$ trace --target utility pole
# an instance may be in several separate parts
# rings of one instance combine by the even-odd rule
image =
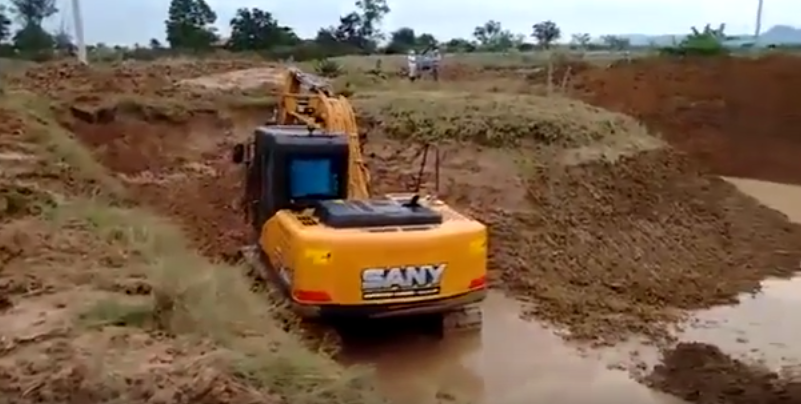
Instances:
[[[759,40],[761,33],[763,6],[764,0],[758,0],[758,6],[756,16],[756,25],[754,37],[754,43],[756,44]]]
[[[76,43],[77,41],[78,60],[83,64],[88,64],[87,54],[85,42],[82,15],[80,5],[80,0],[72,0],[72,7],[74,22],[75,33]]]

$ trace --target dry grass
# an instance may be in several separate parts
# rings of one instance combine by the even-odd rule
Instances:
[[[454,54],[446,54],[443,58],[446,63],[462,64],[470,66],[476,66],[491,69],[499,68],[504,69],[516,67],[532,67],[545,66],[554,52],[535,51],[527,52],[512,51],[503,53],[486,53],[482,52]],[[366,56],[346,56],[333,59],[348,69],[367,70],[374,68],[377,61],[381,61],[384,68],[397,70],[406,64],[406,55],[368,55]],[[606,51],[586,52],[567,50],[560,50],[555,52],[575,58],[582,58],[591,63],[596,63],[600,65],[606,65],[624,57],[619,53]],[[643,56],[649,52],[642,52]]]
[[[354,100],[356,107],[379,131],[397,138],[409,138],[420,141],[467,141],[489,146],[517,146],[523,143],[537,147],[557,147],[562,149],[585,148],[600,144],[613,144],[624,143],[631,139],[652,139],[645,128],[631,118],[590,106],[581,102],[558,96],[549,97],[523,94],[440,91],[426,91],[399,89],[394,91],[362,92],[355,95]]]
[[[25,144],[38,159],[26,174],[4,179],[4,183],[19,185],[3,195],[3,240],[12,242],[11,250],[3,250],[3,270],[0,274],[0,294],[10,293],[11,311],[4,314],[6,324],[19,324],[29,307],[57,307],[49,314],[64,310],[73,314],[58,321],[57,333],[48,331],[39,341],[45,353],[56,338],[66,351],[46,367],[54,370],[90,366],[95,377],[81,373],[81,394],[88,394],[90,384],[93,401],[102,402],[112,399],[141,400],[130,386],[121,385],[116,392],[107,391],[116,384],[101,374],[119,373],[127,378],[134,377],[120,369],[123,364],[104,359],[92,365],[100,345],[85,351],[78,347],[112,332],[117,337],[104,341],[117,347],[102,355],[111,358],[126,351],[138,352],[127,340],[142,338],[154,341],[147,346],[174,346],[170,354],[176,367],[166,374],[177,381],[190,368],[205,375],[212,371],[207,387],[199,379],[181,384],[195,400],[220,393],[213,385],[233,386],[233,402],[276,402],[309,403],[384,402],[374,390],[369,372],[363,369],[344,369],[330,358],[305,348],[299,337],[286,333],[271,315],[266,299],[251,292],[245,269],[208,262],[188,246],[182,233],[172,224],[141,209],[114,206],[114,200],[125,191],[73,136],[53,122],[48,105],[23,92],[3,101],[5,111],[21,117],[24,125],[15,144]],[[29,400],[44,401],[76,396],[73,390],[47,394],[41,390],[67,388],[49,385],[62,376],[36,371],[18,379],[42,384]],[[76,195],[63,186],[49,189],[51,182],[64,182],[64,177],[47,179],[54,174],[41,175],[43,168],[95,185],[93,189],[110,191]],[[0,350],[0,371],[17,373],[12,363],[34,363],[45,358],[25,359],[26,352],[36,352],[36,347],[22,352],[12,344]],[[17,387],[9,383],[0,394],[17,392]],[[13,329],[7,330],[10,342],[20,340]],[[12,287],[23,278],[27,283]],[[142,353],[138,360],[151,360]],[[212,352],[215,360],[206,360]]]
[[[94,324],[118,324],[147,326],[176,335],[189,335],[213,340],[226,348],[234,370],[249,382],[281,396],[289,402],[310,403],[381,402],[377,395],[372,394],[365,379],[370,374],[360,369],[344,370],[331,360],[308,350],[298,337],[284,332],[271,316],[266,299],[252,293],[243,268],[210,263],[190,249],[180,231],[172,225],[143,211],[108,207],[96,201],[83,201],[59,207],[58,215],[71,216],[90,224],[101,237],[118,239],[131,254],[141,257],[147,264],[147,278],[152,288],[153,301],[128,303],[112,300],[102,300],[82,317]]]

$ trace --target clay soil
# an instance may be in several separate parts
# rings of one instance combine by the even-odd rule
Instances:
[[[388,134],[367,149],[374,151],[379,190],[410,186],[416,174],[414,150],[409,150],[409,139],[457,139],[485,145],[446,145],[441,192],[447,200],[490,224],[492,285],[530,301],[529,314],[564,329],[570,337],[606,345],[639,333],[663,341],[669,338],[669,325],[682,317],[684,311],[737,302],[738,295],[758,290],[760,281],[768,276],[791,277],[801,258],[801,230],[782,215],[755,202],[687,157],[648,141],[649,137],[634,121],[563,99],[494,95],[481,100],[440,94],[426,101],[408,102],[404,95],[367,94],[355,101],[365,112],[398,117],[399,124],[383,119],[372,131]],[[490,131],[474,115],[463,111],[478,111],[496,126]],[[506,149],[511,144],[523,148],[515,152]],[[435,115],[443,122],[432,123]]]
[[[671,61],[658,59],[636,60],[632,64],[616,63],[612,68],[585,70],[576,80],[583,99],[593,104],[634,116],[665,137],[670,143],[687,152],[721,175],[752,178],[787,183],[801,183],[801,163],[797,152],[801,146],[801,114],[797,107],[801,101],[801,77],[797,73],[801,65],[801,58],[788,55],[776,55],[755,59],[742,57],[680,60]]]
[[[573,101],[497,92],[481,97],[457,93],[393,91],[358,94],[354,100],[368,134],[367,152],[371,155],[376,191],[409,189],[420,161],[412,146],[420,140],[435,141],[444,150],[440,195],[457,207],[490,225],[492,285],[528,303],[528,314],[556,326],[572,338],[599,343],[613,343],[637,334],[667,340],[669,326],[682,318],[684,311],[735,302],[740,293],[756,291],[765,276],[791,276],[801,257],[801,231],[781,214],[761,206],[705,170],[706,162],[717,172],[738,176],[763,172],[761,178],[777,179],[766,163],[746,172],[747,167],[764,160],[745,151],[773,146],[770,140],[750,142],[743,126],[728,134],[730,111],[749,113],[742,107],[720,107],[727,86],[706,93],[687,83],[695,79],[668,72],[685,65],[643,63],[606,70],[589,69],[581,74],[581,84],[592,102],[630,112],[664,133],[668,140],[702,158],[701,163],[659,145],[633,120]],[[106,83],[125,83],[108,78],[127,77],[134,84],[107,91],[93,72],[71,69],[67,79],[75,84],[36,84],[60,80],[64,68],[44,68],[17,83],[28,88],[55,88],[60,96],[56,110],[60,119],[128,187],[134,200],[181,222],[203,254],[214,260],[229,260],[247,239],[247,229],[238,206],[241,173],[227,161],[230,147],[266,117],[259,111],[230,108],[208,109],[210,93],[176,85],[175,81],[223,72],[224,67],[165,75],[154,74],[165,67],[123,67],[102,71]],[[118,109],[111,119],[95,120],[70,110],[72,104],[89,104],[94,112],[120,99],[120,92],[148,108]],[[793,113],[775,114],[778,123],[732,118],[752,129],[773,130],[792,122]],[[764,113],[790,99],[776,89],[757,106]],[[172,115],[157,107],[174,106],[179,99],[182,119],[161,119]],[[729,77],[736,83],[745,82],[728,66]],[[794,143],[785,136],[778,145],[788,149]],[[668,378],[682,385],[691,383],[674,374]],[[236,95],[238,90],[220,88],[218,94]],[[776,61],[748,62],[770,68]],[[757,90],[761,86],[750,82],[742,85]],[[697,138],[677,129],[695,130]],[[708,74],[700,66],[687,70]],[[772,74],[785,74],[775,66]]]
[[[797,403],[801,397],[801,381],[788,380],[777,373],[731,358],[720,351],[717,347],[699,343],[682,343],[664,352],[662,364],[657,366],[652,373],[645,378],[644,382],[655,389],[669,393],[693,403],[704,404],[784,404]]]
[[[798,130],[801,116],[795,107],[801,100],[796,90],[801,84],[796,72],[801,65],[801,59],[787,55],[775,55],[759,59],[729,58],[673,61],[659,60],[641,60],[630,64],[619,63],[609,69],[591,69],[583,72],[578,79],[581,97],[596,105],[626,113],[638,118],[676,147],[686,152],[697,162],[718,174],[796,184],[801,183],[801,166],[797,157],[801,140]],[[762,368],[730,358],[716,347],[698,343],[683,343],[664,352],[663,362],[645,381],[649,385],[692,402],[703,403],[793,403],[801,401],[800,384]],[[796,231],[774,213],[755,207],[748,208],[748,216],[757,220],[745,219],[745,208],[722,207],[699,215],[697,211],[692,217],[707,217],[706,224],[721,223],[708,216],[727,215],[729,224],[722,228],[713,225],[707,232],[724,235],[727,243],[741,243],[757,234],[771,234],[786,241],[795,252],[800,244],[795,238]],[[749,243],[751,247],[731,265],[732,271],[751,272],[750,265],[771,250]],[[710,196],[727,186],[713,180],[703,187]],[[740,277],[719,273],[722,284]],[[724,205],[734,200],[717,195],[718,205]],[[788,258],[784,265],[797,265],[798,257]],[[703,245],[709,240],[708,234],[695,239]],[[678,215],[671,220],[685,220],[692,216]],[[685,288],[678,288],[673,293],[684,295]]]

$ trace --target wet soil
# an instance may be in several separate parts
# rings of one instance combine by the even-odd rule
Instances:
[[[797,270],[801,253],[801,230],[780,214],[739,193],[731,184],[708,174],[686,157],[668,150],[651,150],[611,162],[598,160],[568,165],[553,162],[530,168],[513,153],[499,159],[496,150],[468,147],[452,151],[443,164],[443,184],[439,195],[491,226],[490,269],[492,285],[530,303],[525,308],[527,315],[554,324],[570,338],[611,345],[634,335],[645,335],[658,341],[671,340],[669,324],[682,320],[685,310],[695,310],[736,302],[740,294],[758,290],[763,279],[770,276],[789,277]],[[372,146],[376,157],[374,170],[385,184],[412,184],[418,161],[398,144],[387,141],[381,146]],[[382,185],[378,192],[390,188]]]
[[[636,60],[632,63],[619,63],[607,69],[587,69],[576,77],[580,97],[593,104],[628,114],[641,120],[655,132],[661,133],[670,143],[689,153],[719,174],[736,177],[751,178],[784,183],[801,183],[801,161],[797,157],[801,141],[801,114],[796,107],[801,101],[801,77],[797,73],[801,65],[801,58],[790,55],[774,55],[755,59],[742,57],[689,59],[679,60],[653,59]]]
[[[645,380],[648,385],[658,390],[665,391],[691,402],[702,404],[784,404],[797,403],[801,398],[801,382],[791,382],[783,379],[777,373],[731,358],[715,346],[701,343],[681,343],[674,348],[665,352],[662,365],[658,366],[650,376]]]
[[[423,334],[407,324],[387,323],[344,339],[343,362],[349,364],[362,364],[374,367],[381,387],[390,397],[402,402],[422,402],[433,397],[458,398],[467,402],[486,403],[495,402],[508,403],[523,402],[527,400],[559,400],[578,404],[604,402],[631,402],[661,404],[678,404],[683,401],[652,391],[630,378],[627,372],[610,368],[614,361],[601,361],[592,356],[584,356],[552,331],[537,323],[521,319],[521,305],[495,291],[484,304],[485,325],[480,335],[458,336],[445,340]],[[628,352],[615,350],[607,355],[618,361],[627,360]]]
[[[719,403],[728,404],[753,403],[776,404],[801,402],[801,381],[798,370],[801,363],[801,347],[795,337],[801,329],[801,323],[795,314],[801,307],[801,301],[798,297],[801,290],[801,279],[790,280],[768,280],[764,282],[763,291],[755,296],[743,297],[740,305],[724,306],[694,314],[691,325],[680,336],[683,342],[663,352],[662,362],[643,380],[647,385],[696,403]],[[778,209],[794,221],[801,219],[801,187],[797,187],[751,180],[729,179],[740,189],[768,206]]]
[[[785,217],[738,193],[734,187],[711,176],[683,156],[666,150],[653,150],[613,162],[592,160],[569,164],[552,159],[546,164],[520,168],[523,153],[452,144],[443,165],[441,196],[456,207],[480,219],[491,227],[491,287],[507,292],[526,303],[523,310],[528,316],[541,318],[573,338],[610,344],[640,333],[659,339],[669,338],[668,323],[680,320],[688,311],[736,301],[740,293],[756,291],[766,276],[789,277],[796,269],[801,252],[801,230],[787,223]],[[221,131],[215,122],[204,128],[153,122],[136,126],[122,119],[100,127],[89,124],[73,126],[77,136],[91,146],[98,158],[129,184],[137,200],[181,222],[200,250],[213,259],[229,259],[246,239],[247,228],[237,204],[241,191],[241,173],[228,162],[229,145],[248,134],[255,120],[239,129],[230,121],[231,130]],[[383,138],[378,134],[369,145],[377,191],[408,189],[418,169],[408,144]],[[543,397],[569,398],[584,391],[571,391],[546,389]],[[145,143],[153,142],[147,153],[134,150],[141,137],[150,133],[165,134],[148,138]],[[564,371],[563,375],[586,372],[589,385],[601,377],[592,371]],[[547,368],[570,362],[559,355],[552,357]],[[534,338],[523,349],[542,355]],[[468,384],[478,387],[477,379],[462,373]],[[168,136],[181,136],[183,143],[165,140]],[[518,317],[500,313],[498,318]],[[600,392],[607,383],[598,382]]]

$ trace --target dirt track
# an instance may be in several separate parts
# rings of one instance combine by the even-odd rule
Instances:
[[[801,114],[797,107],[801,102],[801,77],[797,73],[801,67],[801,58],[782,54],[758,59],[738,58],[693,59],[682,61],[654,60],[636,60],[631,64],[619,64],[609,69],[588,69],[578,76],[576,81],[584,99],[593,104],[632,115],[663,135],[668,141],[702,161],[718,174],[736,177],[746,177],[786,183],[801,183],[801,163],[797,152],[801,146]]]
[[[780,214],[757,204],[689,159],[669,150],[652,150],[611,162],[595,158],[576,163],[560,160],[565,144],[559,144],[561,124],[595,112],[571,104],[569,112],[532,116],[521,129],[503,119],[504,104],[497,102],[493,122],[507,132],[528,134],[546,127],[547,135],[526,145],[543,163],[528,168],[514,161],[520,156],[501,147],[445,146],[451,152],[443,164],[443,198],[491,225],[493,285],[531,303],[528,314],[568,330],[574,338],[610,344],[638,332],[661,340],[668,336],[664,323],[679,320],[683,309],[697,309],[734,301],[739,293],[754,291],[765,276],[791,276],[801,256],[801,231]],[[239,172],[227,162],[229,146],[264,118],[261,112],[210,111],[203,104],[194,111],[191,103],[209,96],[176,87],[162,77],[178,80],[230,70],[231,65],[160,75],[158,69],[109,71],[94,79],[73,68],[31,73],[24,85],[54,90],[64,102],[102,105],[122,93],[158,101],[180,100],[183,106],[181,120],[164,119],[138,110],[120,110],[110,122],[84,122],[65,108],[58,110],[60,121],[93,150],[99,159],[128,185],[137,201],[177,219],[189,232],[199,249],[212,259],[228,259],[245,240],[247,230],[236,207],[239,190]],[[793,152],[796,142],[788,136],[801,116],[794,113],[792,96],[779,91],[791,85],[788,77],[782,86],[754,73],[784,77],[799,70],[788,60],[654,64],[643,62],[607,70],[583,71],[579,82],[591,102],[631,113],[660,130],[667,139],[722,174],[801,182],[801,166]],[[377,126],[368,143],[379,191],[406,187],[416,170],[407,143],[396,133],[380,133],[388,127]],[[668,360],[667,384],[685,382],[686,368]],[[461,122],[451,119],[452,132],[489,133],[482,126],[460,127]],[[415,122],[422,129],[427,116],[421,114]],[[569,130],[591,130],[586,127],[566,126]],[[83,94],[74,83],[86,83]]]

